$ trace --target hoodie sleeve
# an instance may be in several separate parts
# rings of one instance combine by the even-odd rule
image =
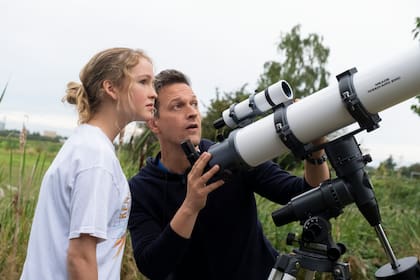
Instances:
[[[304,178],[292,175],[288,172],[282,169],[275,163],[271,161],[268,161],[249,171],[246,175],[249,179],[246,181],[253,182],[250,186],[255,192],[272,201],[284,205],[297,195],[311,189],[311,187]]]
[[[144,180],[140,180],[138,174],[129,181],[132,197],[132,207],[129,222],[129,228],[135,261],[138,268],[142,274],[151,279],[157,280],[162,279],[166,279],[169,274],[175,271],[178,263],[183,257],[189,244],[189,240],[182,237],[175,233],[168,224],[164,225],[160,221],[159,217],[156,216],[159,212],[156,207],[160,207],[155,202],[163,203],[163,200],[157,197],[158,194],[154,192],[156,188],[141,186],[139,184],[144,184]]]

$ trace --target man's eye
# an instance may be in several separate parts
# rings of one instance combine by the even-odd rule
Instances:
[[[173,107],[174,110],[178,110],[182,108],[182,104],[174,104]]]

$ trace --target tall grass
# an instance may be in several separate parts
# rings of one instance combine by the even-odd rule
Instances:
[[[21,271],[26,254],[26,249],[31,225],[37,200],[39,188],[43,175],[59,148],[61,144],[29,142],[22,148],[16,139],[2,138],[0,145],[0,187],[4,192],[4,197],[0,199],[0,279],[18,279]],[[420,181],[390,174],[383,177],[371,176],[372,181],[382,216],[382,223],[397,257],[415,256],[420,257],[420,221],[417,217],[420,209]],[[374,230],[365,220],[355,205],[348,205],[339,217],[331,220],[334,241],[346,244],[347,252],[342,256],[342,260],[351,264],[352,280],[365,279],[374,279],[374,272],[388,261]],[[282,207],[257,196],[259,214],[265,233],[274,246],[282,253],[290,253],[295,247],[287,245],[285,241],[289,232],[300,233],[302,229],[301,225],[295,222],[279,227],[275,226],[271,218],[271,213]],[[122,279],[128,280],[145,279],[138,271],[133,256],[130,238],[128,235],[122,269]],[[132,176],[136,166],[125,166],[125,160],[121,160],[127,177]],[[329,275],[317,275],[317,279],[331,279]],[[121,153],[121,159],[129,158],[129,154]]]
[[[18,279],[23,262],[26,255],[26,247],[40,183],[48,165],[51,161],[55,154],[46,154],[41,151],[35,152],[30,149],[26,150],[26,138],[21,138],[19,148],[12,148],[17,140],[13,138],[2,138],[2,144],[0,160],[0,187],[4,196],[0,200],[0,268],[0,279]]]

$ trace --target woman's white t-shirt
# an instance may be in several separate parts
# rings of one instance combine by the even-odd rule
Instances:
[[[77,238],[83,233],[99,238],[96,251],[99,279],[120,279],[121,262],[125,245],[127,226],[131,204],[131,197],[127,181],[115,153],[115,148],[107,136],[98,127],[85,124],[78,126],[73,135],[68,139],[59,152],[44,176],[32,225],[26,258],[21,279],[68,279],[66,262],[69,239]]]

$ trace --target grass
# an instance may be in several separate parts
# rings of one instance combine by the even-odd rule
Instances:
[[[60,147],[58,143],[46,145],[38,142],[23,142],[21,146],[19,139],[8,137],[2,137],[0,148],[0,186],[3,198],[0,198],[0,237],[0,279],[18,279],[26,254],[26,248],[40,184],[44,173]]]
[[[18,140],[2,138],[0,144],[0,187],[5,195],[0,201],[0,279],[18,279],[22,268],[26,253],[26,248],[40,184],[44,173],[53,159],[61,144],[50,142],[27,142],[24,148],[20,147]],[[377,200],[381,210],[383,225],[397,258],[412,256],[420,257],[420,220],[417,218],[420,206],[420,181],[390,174],[380,177],[375,175],[371,176]],[[348,251],[342,256],[342,260],[351,263],[352,280],[365,279],[374,279],[374,273],[381,266],[389,262],[376,236],[374,229],[368,224],[354,204],[345,207],[343,214],[335,219],[331,219],[333,237],[335,242],[340,242],[346,245]],[[257,196],[260,219],[267,237],[281,253],[290,253],[294,247],[285,244],[286,237],[289,232],[300,233],[302,228],[297,221],[277,228],[271,218],[271,213],[282,207]],[[128,235],[122,269],[122,279],[130,280],[135,279],[145,279],[138,271],[133,258],[131,243]],[[123,169],[132,175],[134,166],[125,166],[123,160]],[[317,279],[330,279],[328,274],[317,275]]]

